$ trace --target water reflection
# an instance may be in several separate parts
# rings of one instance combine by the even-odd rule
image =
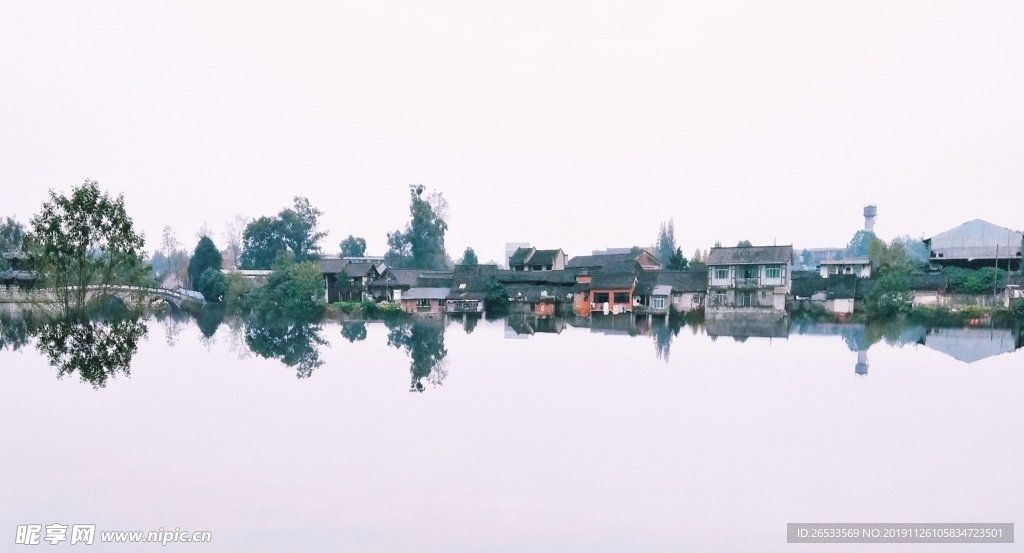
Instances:
[[[363,322],[348,322],[342,324],[341,334],[348,342],[352,343],[365,340],[367,336],[366,324]]]
[[[700,318],[618,315],[597,315],[587,318],[538,317],[531,314],[515,314],[496,324],[503,325],[505,338],[529,339],[542,333],[557,337],[568,330],[629,339],[648,337],[652,341],[654,357],[668,363],[683,327],[689,327],[694,335],[705,335],[713,341],[724,336],[738,343],[753,340],[787,339],[791,334],[834,337],[852,353],[849,363],[856,375],[866,376],[869,370],[868,351],[879,342],[891,347],[922,346],[968,364],[1016,350],[1024,346],[1021,328],[930,328],[897,320],[860,323],[739,317]],[[0,311],[0,349],[20,350],[33,342],[61,377],[77,372],[82,380],[100,389],[117,373],[128,374],[141,337],[146,336],[146,321],[129,317],[108,320],[52,321],[32,317],[29,312]],[[315,369],[324,365],[320,348],[328,344],[322,324],[226,317],[223,309],[206,309],[192,313],[171,310],[151,316],[163,326],[168,345],[176,344],[183,330],[194,324],[199,331],[199,340],[210,352],[221,325],[227,328],[224,344],[241,359],[253,354],[294,368],[299,379],[310,377]],[[341,337],[349,343],[366,341],[374,328],[387,327],[387,345],[403,351],[410,357],[410,391],[423,392],[427,385],[440,386],[448,375],[444,334],[449,323],[471,335],[482,323],[481,317],[465,315],[441,320],[400,319],[383,322],[350,321],[339,323]]]
[[[410,391],[424,392],[424,381],[434,386],[441,385],[448,374],[445,359],[448,353],[444,345],[444,322],[432,320],[417,320],[412,322],[388,322],[388,345],[405,350],[411,359],[410,373],[411,379]]]
[[[9,349],[16,351],[28,345],[34,326],[30,317],[23,313],[16,315],[4,312],[0,314],[0,350]]]
[[[59,378],[78,372],[82,381],[96,388],[103,388],[109,379],[120,373],[129,376],[132,358],[137,351],[139,339],[147,334],[146,326],[136,318],[110,321],[100,321],[84,320],[78,321],[64,320],[50,321],[42,324],[35,333],[37,349],[45,355],[50,365],[57,368]]]
[[[252,319],[245,324],[245,342],[249,349],[260,357],[278,360],[290,367],[296,367],[297,378],[307,378],[311,376],[314,369],[323,365],[318,348],[328,343],[320,334],[322,329],[319,323],[302,323],[277,320],[262,320]]]

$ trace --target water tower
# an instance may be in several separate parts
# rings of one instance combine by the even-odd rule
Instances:
[[[874,227],[875,221],[877,214],[877,206],[873,204],[864,207],[863,212],[865,220],[864,225],[864,230],[867,232],[874,232]]]

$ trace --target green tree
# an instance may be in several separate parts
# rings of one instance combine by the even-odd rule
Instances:
[[[680,247],[677,247],[668,259],[667,269],[674,270],[683,270],[687,268],[688,262],[684,256]]]
[[[207,270],[212,268],[218,270],[222,267],[223,260],[222,256],[213,241],[207,236],[203,236],[198,241],[188,265],[188,274],[190,286],[198,290],[200,276],[204,274]]]
[[[322,212],[312,207],[307,198],[296,196],[294,200],[294,207],[284,209],[275,217],[261,217],[246,226],[242,236],[243,248],[241,267],[245,269],[270,269],[279,253],[284,250],[290,251],[295,262],[314,261],[320,257],[320,240],[327,234],[317,230],[318,220]]]
[[[478,265],[478,259],[476,254],[472,247],[467,247],[464,253],[462,261],[462,265]]]
[[[224,297],[227,292],[228,287],[226,279],[219,269],[209,267],[202,273],[197,281],[197,285],[196,289],[201,293],[207,301],[220,303],[224,301]]]
[[[913,293],[909,289],[906,272],[890,271],[878,278],[867,297],[869,308],[873,315],[887,317],[909,312],[913,303]]]
[[[294,207],[281,211],[278,216],[284,244],[293,254],[296,262],[314,261],[320,258],[320,240],[326,236],[326,232],[317,231],[318,221],[323,212],[312,207],[308,199],[297,195],[294,199]]]
[[[484,300],[484,308],[490,318],[497,315],[502,315],[508,312],[509,302],[509,293],[506,287],[495,278],[489,283],[487,295]]]
[[[350,235],[340,243],[340,255],[343,257],[361,257],[365,256],[366,247],[366,243],[365,239],[351,235]]]
[[[448,228],[445,218],[448,204],[440,192],[435,192],[424,198],[425,187],[421,185],[411,186],[410,197],[410,213],[411,219],[404,230],[397,230],[388,234],[389,250],[385,256],[391,265],[422,269],[444,269],[450,267],[451,263],[445,248],[445,234]]]
[[[877,238],[870,243],[868,256],[872,266],[872,271],[880,276],[893,271],[907,275],[916,265],[911,258],[906,246],[901,242],[893,241],[890,245]]]
[[[105,287],[115,284],[134,284],[144,281],[148,272],[143,262],[144,236],[135,232],[132,220],[126,213],[123,196],[112,197],[100,190],[97,181],[86,180],[81,186],[74,187],[70,196],[59,195],[51,189],[49,201],[44,203],[40,212],[32,218],[29,241],[37,254],[36,262],[47,282],[52,286],[65,316],[82,316],[85,312],[87,292],[86,285]]]
[[[21,223],[10,217],[6,217],[5,220],[0,221],[0,254],[17,251],[21,248],[25,229]],[[9,265],[4,258],[0,255],[0,271],[8,269]]]
[[[672,256],[675,252],[677,248],[674,232],[674,222],[671,218],[668,222],[661,223],[658,236],[656,243],[656,254],[661,263],[667,266]]]
[[[870,246],[873,241],[877,239],[873,232],[862,230],[858,230],[851,239],[846,249],[845,253],[848,258],[859,259],[863,259],[869,257]]]
[[[279,253],[285,249],[283,237],[280,227],[280,221],[275,217],[264,217],[257,219],[247,225],[243,234],[243,251],[240,264],[243,269],[266,270],[270,269]]]
[[[308,321],[316,319],[322,315],[325,304],[325,284],[323,275],[318,265],[311,262],[295,263],[290,253],[283,253],[275,263],[273,272],[268,276],[266,284],[254,292],[253,310],[260,317],[279,317],[299,321]]]

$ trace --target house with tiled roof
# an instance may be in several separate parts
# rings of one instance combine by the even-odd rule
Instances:
[[[394,301],[398,301],[401,308],[406,313],[430,316],[438,316],[446,312],[448,296],[451,290],[453,273],[449,271],[425,271],[418,271],[415,280],[409,288],[399,292],[399,297]]]
[[[457,265],[453,272],[450,291],[447,297],[446,311],[450,313],[484,313],[484,300],[485,300],[492,282],[496,281],[498,270],[496,265],[486,264],[482,265]]]
[[[509,257],[508,262],[510,270],[515,271],[542,271],[561,270],[565,269],[566,263],[566,255],[561,249],[547,250],[540,250],[530,247],[520,247]]]
[[[710,315],[722,313],[783,313],[786,309],[786,298],[790,292],[793,250],[792,246],[733,247],[729,248],[717,247],[710,250],[706,262],[708,273],[708,291],[706,313]]]

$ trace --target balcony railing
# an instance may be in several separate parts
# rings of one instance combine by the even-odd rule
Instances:
[[[736,277],[734,281],[735,286],[742,286],[755,287],[759,285],[760,281],[759,277]]]

